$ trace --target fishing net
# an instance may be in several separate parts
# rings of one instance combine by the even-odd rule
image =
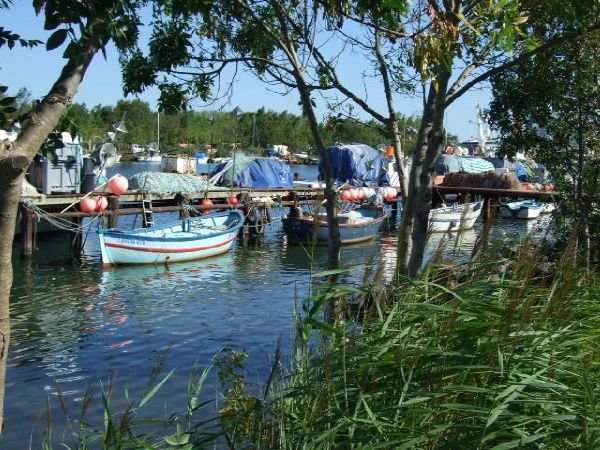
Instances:
[[[452,187],[466,187],[479,188],[502,189],[522,189],[521,184],[515,175],[511,173],[501,173],[493,171],[482,173],[462,173],[464,172],[450,173],[445,176],[442,185]]]
[[[207,187],[207,179],[199,176],[183,174],[172,173],[152,172],[148,171],[139,173],[129,177],[129,187],[133,190],[144,190],[151,193],[158,194],[171,194],[180,193],[185,194],[206,191],[208,187],[211,190],[227,190],[227,188],[216,187],[211,185]]]

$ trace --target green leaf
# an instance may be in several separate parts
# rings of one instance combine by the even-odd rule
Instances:
[[[156,393],[162,386],[170,377],[173,373],[175,369],[173,369],[166,375],[164,379],[155,385],[142,399],[138,407],[140,408],[144,406]]]
[[[47,51],[53,50],[57,48],[64,43],[67,37],[68,33],[66,29],[59,29],[52,34],[49,38],[46,44]]]

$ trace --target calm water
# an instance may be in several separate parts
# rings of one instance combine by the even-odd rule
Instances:
[[[140,398],[158,356],[170,350],[166,369],[176,368],[173,376],[146,408],[148,416],[183,407],[188,373],[196,360],[204,367],[223,347],[234,346],[250,355],[246,362],[249,378],[257,383],[266,382],[277,341],[281,340],[284,349],[289,349],[293,334],[294,307],[310,294],[311,274],[325,265],[326,248],[317,248],[312,256],[302,247],[288,245],[280,223],[275,221],[268,229],[263,241],[245,244],[239,239],[228,254],[201,261],[175,264],[168,267],[126,267],[102,270],[97,236],[90,231],[81,254],[71,252],[67,236],[39,239],[35,256],[28,266],[15,256],[15,280],[11,300],[12,331],[5,401],[6,428],[0,440],[0,449],[26,449],[33,435],[33,448],[39,448],[39,435],[44,424],[35,423],[35,415],[44,410],[48,397],[53,408],[55,441],[68,440],[56,392],[59,383],[71,414],[77,418],[83,394],[90,385],[97,386],[115,374],[118,380],[115,401],[122,404],[122,391],[127,386],[134,397]],[[389,273],[395,265],[396,240],[394,231],[384,231],[373,242],[342,248],[343,264],[378,263]],[[528,231],[524,222],[500,222],[495,233],[522,236]],[[150,165],[142,163],[126,163],[117,168],[121,173],[130,174]],[[463,235],[463,251],[468,253],[476,236],[476,230]],[[206,396],[219,400],[215,376],[209,380]],[[99,402],[95,402],[90,413],[91,420],[101,425]],[[298,167],[305,179],[314,173],[315,167]],[[348,277],[349,281],[360,281],[363,273],[357,268]],[[127,227],[130,216],[121,218],[121,226]],[[164,214],[159,220],[170,219]]]

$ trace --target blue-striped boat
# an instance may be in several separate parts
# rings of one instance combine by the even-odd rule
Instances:
[[[338,215],[341,244],[350,244],[365,241],[373,238],[379,230],[382,223],[387,217],[387,212],[383,207],[362,205],[363,206]],[[284,217],[282,220],[285,233],[294,241],[305,242],[327,243],[329,240],[329,226],[326,215],[323,213],[316,216],[298,213],[295,217]]]
[[[180,220],[161,226],[126,231],[115,229],[104,229],[99,231],[100,244],[103,264],[108,265],[135,264],[164,264],[174,262],[201,259],[227,252],[231,246],[244,222],[244,216],[239,210],[233,210]]]

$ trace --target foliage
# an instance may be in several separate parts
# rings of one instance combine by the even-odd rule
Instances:
[[[598,242],[600,235],[600,194],[597,190],[597,181],[600,174],[600,165],[598,160],[600,144],[600,61],[598,57],[597,32],[590,35],[556,46],[552,51],[529,59],[505,74],[493,79],[494,100],[491,104],[490,119],[501,134],[503,151],[512,157],[518,150],[526,152],[539,162],[544,164],[557,179],[557,189],[565,194],[561,205],[560,224],[564,228],[563,236],[567,236],[572,229],[577,226],[580,217],[588,215],[592,243]],[[600,249],[593,243],[592,253],[596,261],[600,257]]]
[[[418,280],[408,280],[393,290],[382,290],[378,282],[369,290],[340,285],[307,303],[302,328],[305,337],[317,330],[321,345],[317,348],[309,346],[297,353],[294,366],[279,385],[259,432],[254,429],[246,444],[260,448],[363,448],[430,449],[439,448],[482,449],[538,448],[552,449],[597,448],[600,443],[600,425],[597,413],[600,380],[598,372],[600,361],[597,348],[600,286],[597,279],[587,282],[569,265],[570,255],[565,255],[550,283],[536,278],[536,266],[542,256],[527,242],[521,252],[509,260],[486,259],[463,266],[429,270]],[[320,320],[320,306],[335,300],[343,302],[357,295],[371,301],[371,312],[362,313],[360,321],[334,324]],[[256,442],[256,435],[262,436],[264,441]]]

